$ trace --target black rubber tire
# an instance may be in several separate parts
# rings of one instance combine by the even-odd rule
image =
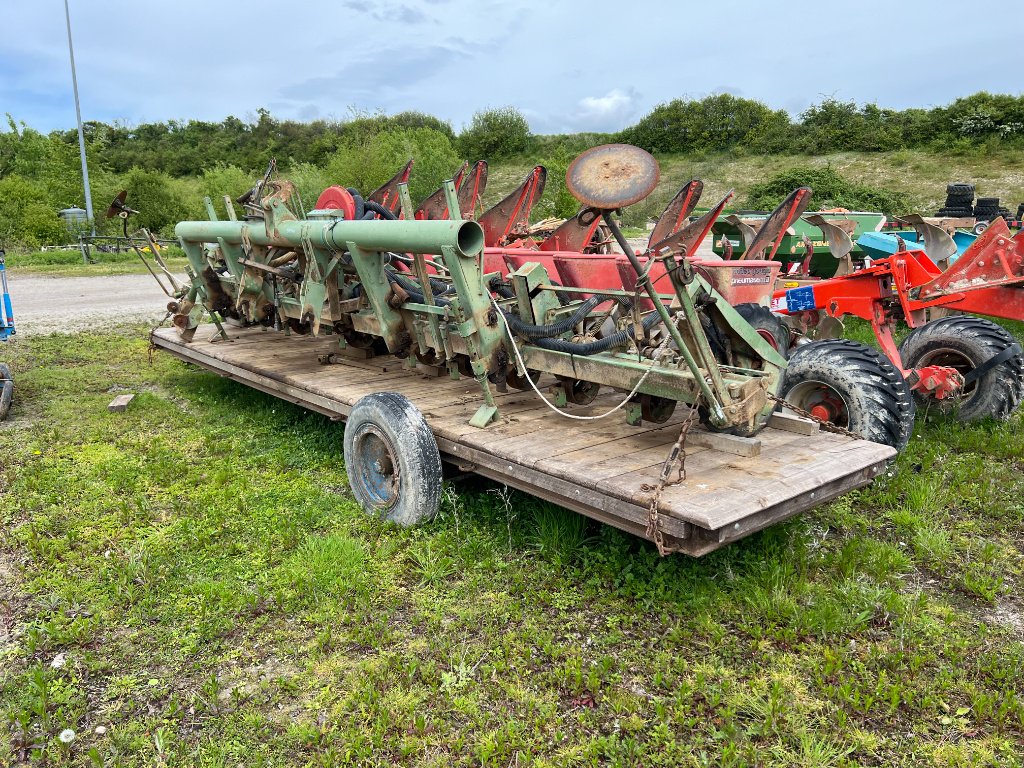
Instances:
[[[971,208],[955,208],[947,207],[940,209],[936,214],[941,217],[950,217],[954,218],[969,217],[975,214]]]
[[[950,365],[965,374],[1017,342],[1003,327],[985,319],[967,315],[936,319],[914,330],[899,347],[905,369],[927,365]],[[986,418],[1007,419],[1024,398],[1024,356],[1019,352],[996,366],[967,387],[963,397],[944,401],[915,393],[919,403],[946,413],[954,413],[960,421],[971,422]]]
[[[977,198],[977,206],[985,208],[998,208],[1000,200],[998,197],[992,198],[982,197]]]
[[[951,183],[947,185],[947,196],[965,197],[969,196],[973,199],[975,192],[975,185],[967,183]]]
[[[5,420],[10,410],[11,404],[13,397],[13,376],[9,368],[6,364],[0,363],[0,421]]]
[[[410,526],[431,520],[438,511],[442,488],[442,465],[436,441],[422,414],[405,396],[392,392],[377,392],[365,396],[355,403],[346,423],[344,434],[344,459],[352,493],[366,512],[400,525]]]
[[[774,315],[767,307],[754,303],[744,303],[733,306],[737,313],[773,346],[784,358],[788,358],[791,341],[791,334],[789,329],[778,316]]]
[[[1016,214],[1016,218],[1018,221],[1024,219],[1024,203],[1021,203],[1018,207]]]
[[[779,394],[782,399],[809,411],[816,393],[825,392],[841,397],[846,416],[836,424],[868,440],[889,445],[900,451],[905,448],[912,434],[915,410],[912,394],[901,373],[887,358],[871,347],[845,339],[832,339],[807,343],[798,347],[791,354]]]

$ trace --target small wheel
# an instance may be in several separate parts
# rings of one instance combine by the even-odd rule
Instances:
[[[532,386],[525,376],[520,376],[516,365],[511,365],[506,376],[506,383],[513,388],[521,391],[532,390]],[[535,369],[527,369],[526,373],[535,385],[541,376],[541,372]]]
[[[439,507],[442,484],[442,466],[436,440],[422,415],[406,397],[394,392],[376,392],[363,397],[354,405],[346,424],[344,434],[344,458],[351,491],[365,511],[397,524],[409,526],[433,519]]]
[[[874,349],[852,341],[839,339],[813,342],[798,347],[790,357],[778,396],[783,400],[824,420],[855,433],[868,440],[889,445],[900,451],[907,445],[912,432],[915,409],[910,390],[901,374],[889,360]]]
[[[785,358],[788,356],[791,339],[791,334],[789,329],[778,316],[774,315],[767,307],[754,303],[744,303],[733,306],[739,315],[752,326],[763,339]]]
[[[678,401],[646,394],[640,396],[641,412],[641,416],[644,421],[655,423],[663,423],[669,420],[673,414]]]
[[[600,387],[598,383],[565,378],[560,377],[560,381],[565,388],[568,402],[578,405],[588,405],[594,401],[599,393]]]
[[[307,335],[311,332],[312,328],[311,324],[294,318],[288,318],[288,326],[292,333],[303,336]]]
[[[975,224],[972,230],[975,235],[980,235],[988,229],[991,224],[987,221],[980,221]]]
[[[6,419],[10,409],[13,396],[13,376],[9,368],[6,364],[0,363],[0,421]]]
[[[950,366],[965,375],[1016,343],[1015,339],[999,325],[981,318],[970,316],[951,316],[929,322],[913,331],[899,348],[905,368],[918,368],[931,365]],[[960,420],[969,422],[989,417],[1005,420],[1016,409],[1024,395],[1024,357],[1018,347],[1017,352],[967,385],[961,397],[938,400],[927,395],[915,393],[919,403],[939,408],[943,413],[955,411]]]

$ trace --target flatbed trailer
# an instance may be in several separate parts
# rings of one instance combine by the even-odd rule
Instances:
[[[452,379],[427,369],[410,370],[401,359],[390,355],[361,359],[338,358],[338,343],[334,336],[289,336],[262,328],[227,327],[229,340],[218,339],[216,326],[204,324],[187,344],[172,327],[153,330],[151,343],[175,357],[342,422],[362,396],[385,390],[403,394],[422,412],[436,440],[443,460],[463,471],[476,473],[652,541],[648,528],[652,491],[689,410],[681,407],[667,423],[630,426],[619,416],[597,421],[572,421],[552,413],[531,390],[496,394],[501,420],[482,429],[467,423],[480,404],[479,386],[473,378]],[[699,556],[870,483],[896,454],[892,447],[818,430],[815,423],[778,414],[754,439],[716,434],[694,425],[685,441],[685,481],[665,488],[657,511],[667,550]],[[573,406],[573,414],[601,414],[621,399],[621,392],[601,395],[589,406]]]

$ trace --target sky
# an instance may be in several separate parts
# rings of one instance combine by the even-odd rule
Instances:
[[[512,105],[527,117],[535,134],[617,130],[635,122],[660,102],[724,92],[757,99],[795,114],[827,97],[897,108],[937,106],[977,91],[1020,93],[1024,58],[1020,26],[1002,12],[971,12],[963,5],[946,2],[862,3],[609,0],[326,0],[311,2],[187,0],[69,0],[83,119],[131,125],[171,119],[220,120],[229,115],[251,120],[261,106],[277,117],[301,120],[349,118],[355,112],[421,110],[450,121],[457,131],[480,109]],[[0,111],[41,131],[74,128],[75,119],[62,0],[0,0]]]

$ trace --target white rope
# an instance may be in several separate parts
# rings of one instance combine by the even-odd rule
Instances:
[[[514,352],[517,362],[525,377],[541,400],[553,411],[567,418],[584,421],[603,419],[611,415],[625,406],[635,395],[654,367],[654,363],[649,366],[628,395],[617,405],[601,415],[586,416],[571,414],[559,408],[548,400],[529,375],[513,333],[503,312],[492,295],[491,300],[504,325]],[[666,334],[665,338],[654,354],[656,360],[659,352],[666,347],[670,337]]]

